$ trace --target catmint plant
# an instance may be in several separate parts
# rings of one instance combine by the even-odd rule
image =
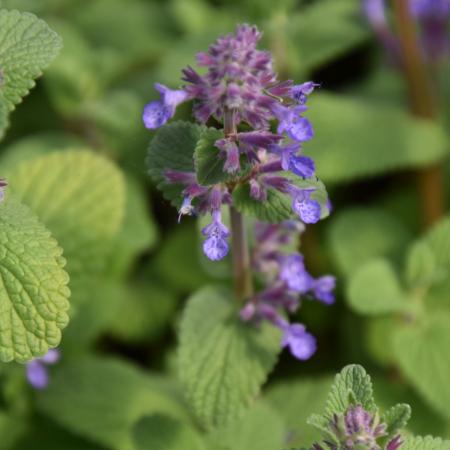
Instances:
[[[315,224],[330,211],[329,201],[320,197],[320,185],[316,177],[314,160],[303,154],[303,145],[314,137],[314,128],[306,116],[308,98],[319,85],[310,81],[300,84],[279,80],[273,68],[271,53],[256,49],[262,35],[255,26],[239,25],[235,33],[220,37],[208,50],[197,54],[197,65],[205,70],[201,73],[189,66],[183,70],[183,87],[173,90],[160,84],[154,84],[161,98],[146,105],[143,114],[143,122],[148,129],[159,129],[174,116],[177,106],[184,102],[193,101],[193,116],[201,125],[201,140],[212,132],[205,126],[206,122],[214,126],[214,138],[208,151],[213,157],[211,164],[221,163],[221,170],[212,182],[201,183],[197,160],[192,171],[174,169],[169,160],[162,168],[164,181],[169,190],[180,186],[179,221],[185,215],[210,216],[210,223],[202,228],[204,254],[212,261],[222,260],[230,251],[230,237],[233,243],[233,255],[236,295],[243,304],[240,310],[240,318],[246,322],[268,321],[283,331],[282,345],[290,348],[292,354],[299,359],[308,359],[316,349],[315,339],[302,324],[287,321],[287,314],[296,312],[302,299],[314,298],[326,304],[333,303],[334,277],[328,276],[315,279],[306,270],[303,257],[297,250],[283,251],[282,247],[293,240],[307,224]],[[256,209],[267,208],[270,212],[274,195],[281,202],[289,202],[291,211],[287,217],[277,223],[258,220],[253,223],[255,237],[251,258],[247,242],[247,227],[250,221],[244,222],[242,206],[236,199],[237,192],[247,192],[246,202]],[[252,279],[257,275],[263,287],[260,292],[254,293]],[[224,215],[224,206],[229,207],[229,218]]]
[[[450,0],[409,0],[409,11],[411,15],[417,23],[420,29],[420,43],[424,57],[430,62],[435,63],[450,55],[450,35],[449,31],[450,17]],[[402,57],[400,49],[400,44],[396,35],[392,30],[387,18],[386,5],[385,0],[364,0],[364,9],[369,22],[387,51],[392,61],[397,65],[402,65]]]

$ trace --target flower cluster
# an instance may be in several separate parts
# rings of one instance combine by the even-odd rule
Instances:
[[[439,62],[442,58],[450,56],[450,36],[449,32],[450,14],[450,0],[409,0],[411,15],[415,18],[419,25],[421,32],[420,36],[422,48],[425,58],[432,62]],[[386,16],[386,7],[385,0],[364,0],[364,9],[369,21],[381,42],[382,42],[393,62],[398,65],[402,64],[402,59],[397,38],[391,29]]]
[[[335,278],[331,276],[325,276],[315,279],[307,272],[302,255],[295,251],[282,252],[282,248],[291,248],[295,247],[296,236],[303,231],[304,225],[297,221],[288,221],[281,224],[271,224],[256,222],[254,233],[256,240],[252,254],[252,263],[254,271],[259,273],[266,284],[265,289],[253,297],[244,307],[241,311],[241,318],[245,321],[251,320],[257,322],[266,320],[282,330],[283,334],[282,347],[289,347],[293,356],[301,360],[309,359],[316,350],[316,341],[313,335],[307,332],[304,325],[296,323],[290,324],[280,312],[295,313],[299,308],[302,299],[316,299],[328,305],[334,303],[333,290],[335,286]]]
[[[228,238],[231,234],[222,215],[222,205],[234,206],[233,193],[236,188],[245,186],[252,202],[266,203],[270,194],[288,198],[295,220],[276,225],[256,222],[252,268],[263,277],[265,287],[263,291],[254,295],[247,294],[247,303],[241,311],[241,318],[245,321],[259,322],[268,321],[283,331],[282,345],[289,348],[295,357],[302,360],[308,359],[316,350],[315,338],[299,323],[290,324],[284,316],[298,309],[302,298],[315,298],[326,304],[333,303],[334,277],[328,276],[315,279],[306,271],[302,256],[297,252],[284,253],[279,249],[306,225],[318,222],[330,206],[318,201],[314,161],[302,153],[302,145],[314,137],[313,126],[305,116],[308,98],[319,85],[310,81],[296,85],[291,81],[279,81],[273,69],[271,53],[256,49],[262,34],[254,26],[242,25],[237,27],[236,33],[220,37],[208,50],[197,55],[197,64],[205,69],[200,73],[190,67],[183,69],[183,80],[186,84],[179,90],[172,90],[159,84],[154,85],[161,99],[150,102],[144,109],[143,120],[148,129],[159,128],[174,116],[176,107],[183,102],[194,100],[193,115],[202,125],[208,121],[223,128],[223,133],[218,133],[212,149],[223,163],[223,181],[208,185],[201,184],[196,173],[165,168],[164,175],[167,182],[182,187],[179,221],[183,215],[211,215],[211,222],[202,229],[204,254],[212,261],[222,260],[229,252]]]
[[[272,66],[271,54],[255,48],[262,34],[253,26],[243,25],[237,27],[236,35],[230,34],[219,38],[206,52],[197,54],[198,65],[207,68],[206,73],[201,75],[190,66],[183,70],[185,85],[181,90],[172,90],[160,84],[154,86],[160,94],[160,99],[149,103],[144,109],[143,120],[146,127],[150,129],[159,128],[173,116],[178,105],[189,100],[194,100],[194,117],[203,124],[211,118],[224,123],[225,135],[214,143],[223,159],[223,171],[235,177],[234,186],[245,181],[250,187],[250,194],[253,199],[260,202],[266,201],[269,188],[291,197],[292,211],[305,223],[315,223],[320,219],[322,212],[320,203],[313,198],[315,189],[298,187],[284,172],[297,177],[310,178],[315,174],[314,160],[302,155],[302,144],[314,136],[312,124],[303,115],[307,109],[307,98],[318,85],[312,82],[295,85],[290,81],[279,82]],[[227,255],[229,231],[222,221],[220,206],[232,204],[232,187],[224,182],[209,187],[200,185],[194,172],[183,172],[167,169],[165,175],[167,181],[184,187],[180,216],[187,214],[212,214],[212,223],[202,230],[206,240],[203,246],[206,256],[212,260],[219,260]],[[270,124],[277,121],[276,133],[270,132]],[[250,131],[237,131],[240,125],[254,129]]]
[[[44,356],[40,358],[35,359],[26,364],[26,373],[28,381],[33,388],[40,390],[45,389],[49,383],[49,379],[48,370],[46,366],[55,364],[59,361],[60,357],[59,351],[55,349],[50,349]]]
[[[0,178],[0,202],[4,199],[5,191],[5,187],[7,186],[7,182],[3,179]]]
[[[380,444],[380,438],[387,436],[387,428],[386,424],[381,422],[377,413],[373,414],[367,411],[360,405],[350,406],[344,414],[337,415],[335,414],[329,426],[329,430],[333,440],[324,440],[325,448],[322,445],[314,444],[314,450],[325,450],[326,448],[330,450],[340,450],[338,449],[350,450],[360,448],[371,450],[396,450],[400,448],[403,443],[399,434],[392,439],[383,448]]]

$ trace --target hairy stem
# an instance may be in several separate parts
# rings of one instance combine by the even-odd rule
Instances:
[[[246,232],[243,217],[233,206],[230,206],[230,215],[232,242],[232,248],[233,270],[236,296],[239,301],[243,301],[251,297],[253,291],[249,251]],[[224,133],[226,137],[237,133],[236,120],[236,112],[233,110],[227,110],[224,115]]]
[[[434,120],[437,114],[435,99],[430,78],[423,60],[416,32],[416,26],[411,16],[409,6],[409,0],[394,0],[395,12],[403,58],[403,69],[408,87],[412,113],[418,117]],[[436,164],[418,171],[417,180],[422,213],[425,226],[430,226],[442,217],[445,213],[445,203],[442,168],[440,164]]]

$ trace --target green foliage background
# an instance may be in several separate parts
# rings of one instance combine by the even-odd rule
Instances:
[[[373,377],[375,401],[384,412],[395,403],[409,403],[413,410],[407,433],[450,437],[450,217],[424,233],[416,186],[416,170],[438,162],[450,174],[445,96],[440,121],[430,122],[411,117],[402,75],[388,67],[363,17],[359,0],[96,0],[2,0],[0,8],[37,13],[62,39],[28,15],[17,26],[18,12],[1,18],[14,29],[12,38],[0,27],[0,74],[9,77],[0,95],[0,176],[9,179],[8,197],[0,209],[0,245],[8,244],[19,253],[28,231],[40,235],[33,244],[45,266],[28,258],[24,267],[41,269],[47,283],[29,289],[41,289],[56,307],[45,315],[35,304],[39,332],[18,331],[15,339],[0,330],[1,360],[25,361],[58,344],[62,327],[61,363],[51,368],[51,385],[42,392],[34,392],[26,383],[23,363],[0,364],[0,450],[135,450],[154,449],[273,450],[309,444],[320,435],[305,422],[312,413],[323,413],[332,376],[348,363],[363,364]],[[179,225],[173,203],[179,193],[167,188],[163,196],[150,181],[145,163],[151,133],[140,122],[144,104],[158,96],[151,86],[157,81],[174,88],[180,85],[180,71],[220,33],[230,32],[241,22],[256,23],[264,32],[263,47],[272,50],[279,74],[300,82],[312,79],[323,86],[311,97],[309,115],[317,136],[304,148],[313,158],[333,204],[333,213],[304,237],[303,251],[313,274],[332,273],[338,275],[337,303],[329,308],[305,301],[298,316],[318,338],[319,350],[309,362],[297,362],[284,352],[260,395],[258,390],[275,364],[278,337],[265,332],[257,337],[228,323],[227,291],[212,290],[204,285],[230,283],[228,264],[211,264],[201,255],[196,221],[188,218]],[[3,275],[17,263],[6,257],[0,266],[9,299],[0,291],[2,331],[9,326],[10,299],[22,293],[21,274],[11,280]],[[188,126],[185,138],[172,135],[158,143],[170,147],[175,139],[190,139],[185,164],[193,164],[190,154],[196,153],[196,163],[207,168],[206,141],[196,148],[198,127]],[[25,66],[9,57],[13,42],[30,38],[20,50],[30,55]],[[416,438],[407,448],[442,448]],[[255,211],[245,193],[238,192],[243,211]],[[188,106],[177,111],[177,120],[192,120]],[[269,209],[253,213],[263,218],[286,213]],[[441,96],[448,95],[450,80],[442,75]],[[19,102],[45,68],[45,73],[23,103]],[[267,352],[247,353],[261,344]],[[165,162],[154,160],[153,170]],[[68,280],[71,293],[67,312]]]

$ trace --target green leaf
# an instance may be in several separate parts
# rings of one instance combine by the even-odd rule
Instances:
[[[60,425],[77,434],[106,447],[119,450],[134,450],[131,434],[132,428],[140,418],[153,413],[160,413],[184,420],[188,418],[182,406],[154,379],[127,363],[112,359],[77,358],[73,361],[58,367],[52,375],[52,381],[46,390],[39,394],[37,405],[40,410]]]
[[[420,241],[412,245],[408,253],[406,264],[406,280],[409,286],[414,288],[423,287],[429,287],[436,278],[436,268],[437,270],[434,254],[429,245],[425,242]]]
[[[391,438],[401,429],[405,427],[409,420],[411,416],[411,407],[406,404],[397,404],[385,412],[382,417],[382,422],[386,423],[387,427],[388,434],[387,438]]]
[[[147,342],[160,336],[166,330],[175,310],[177,304],[176,297],[167,290],[167,288],[155,285],[139,284],[135,282],[130,286],[126,287],[110,326],[109,333],[122,341],[133,343],[143,341]]]
[[[450,345],[450,314],[440,313],[423,319],[422,323],[414,323],[408,326],[398,329],[394,341],[394,349],[397,360],[404,374],[412,385],[428,404],[445,417],[450,418],[450,385],[448,381],[450,377],[450,360],[448,356]]]
[[[7,108],[10,112],[14,108],[35,84],[34,80],[40,76],[44,70],[57,55],[62,45],[60,37],[48,27],[46,23],[32,14],[13,11],[0,10],[0,66],[3,82],[0,86],[0,90]]]
[[[420,435],[415,437],[408,437],[405,443],[401,446],[402,450],[450,450],[450,440],[443,440],[440,438],[435,438],[431,436],[421,437]]]
[[[272,188],[267,189],[267,200],[263,202],[253,199],[250,195],[250,188],[247,182],[246,184],[237,186],[233,193],[233,205],[242,213],[256,218],[259,220],[273,223],[277,223],[297,217],[291,207],[292,200],[290,196],[282,193]],[[311,198],[319,202],[321,206],[322,210],[321,218],[323,219],[329,215],[329,209],[327,204],[328,196],[324,184],[316,178],[306,179],[297,178],[292,180],[296,186],[307,189],[312,188],[316,191],[312,193]]]
[[[209,437],[210,442],[215,445],[210,445],[209,448],[219,448],[225,450],[247,450],[251,449],[266,450],[277,450],[283,448],[285,433],[284,424],[281,418],[274,410],[263,403],[257,403],[240,419],[234,421],[227,426],[213,431]]]
[[[13,360],[23,362],[45,354],[49,349],[57,346],[61,339],[61,331],[67,324],[70,292],[67,286],[69,278],[63,268],[66,262],[62,257],[62,250],[51,236],[49,231],[40,223],[32,212],[25,206],[8,196],[0,205],[0,302],[2,306],[0,320],[0,360],[6,362]]]
[[[297,447],[306,443],[308,444],[320,440],[321,436],[313,427],[307,425],[307,420],[310,415],[314,413],[319,413],[323,410],[327,397],[329,388],[333,380],[332,376],[310,378],[287,382],[281,382],[269,388],[265,393],[265,399],[282,417],[287,426],[287,430],[291,439],[285,443],[292,447]]]
[[[410,238],[410,232],[394,217],[382,210],[371,208],[352,208],[333,216],[329,229],[329,241],[333,257],[338,267],[343,274],[349,276],[371,259],[378,257],[394,257],[402,254]]]
[[[340,95],[320,94],[312,98],[308,112],[308,117],[314,125],[316,137],[304,146],[305,153],[313,157],[318,168],[318,174],[325,183],[337,183],[385,173],[397,169],[420,167],[439,161],[447,154],[447,144],[443,130],[433,122],[414,118],[404,111],[404,107],[387,106],[379,103],[369,102],[362,99],[354,99]]]
[[[339,57],[348,51],[362,43],[370,37],[369,29],[360,18],[360,2],[356,0],[324,0],[307,6],[299,12],[289,15],[285,27],[287,34],[287,41],[295,44],[295,56],[298,61],[298,70],[309,72]]]
[[[165,198],[171,201],[174,206],[179,207],[182,201],[182,197],[181,193],[184,188],[183,185],[168,183],[165,178],[164,173],[168,169],[186,172],[194,172],[194,152],[201,135],[203,128],[193,123],[179,121],[175,121],[160,128],[156,133],[150,144],[147,161],[149,173],[159,189],[162,191]]]
[[[0,95],[0,140],[2,139],[9,125],[8,113],[3,99]],[[0,90],[1,88],[1,74],[0,72]]]
[[[195,148],[194,157],[195,167],[198,181],[202,185],[210,185],[227,181],[229,179],[233,178],[233,176],[225,172],[223,168],[225,160],[220,154],[220,150],[214,146],[215,142],[223,137],[223,132],[220,130],[212,128],[207,128],[202,134]]]
[[[446,268],[450,270],[450,217],[446,217],[438,222],[426,236],[425,241],[430,247],[434,255],[435,260],[438,267]]]
[[[348,301],[350,305],[356,312],[367,315],[378,315],[404,311],[408,306],[407,295],[399,283],[398,277],[389,261],[382,259],[375,259],[363,265],[354,275],[351,279],[348,289]]]
[[[24,162],[7,175],[10,186],[23,202],[29,206],[50,229],[64,249],[71,275],[77,272],[85,273],[91,270],[97,270],[104,265],[111,241],[120,229],[124,211],[125,186],[122,174],[114,164],[102,157],[88,151],[67,151],[48,154],[32,160]]]
[[[170,417],[162,415],[154,415],[142,419],[138,422],[133,431],[136,450],[205,450],[206,448],[203,443],[199,434],[194,429],[183,423]]]
[[[253,400],[275,364],[280,347],[280,336],[278,330],[266,324],[259,329],[241,321],[233,304],[234,300],[230,292],[215,288],[209,287],[201,290],[190,298],[182,319],[180,333],[179,364],[179,375],[184,385],[188,401],[202,424],[208,428],[224,424],[240,416],[243,411]]]

